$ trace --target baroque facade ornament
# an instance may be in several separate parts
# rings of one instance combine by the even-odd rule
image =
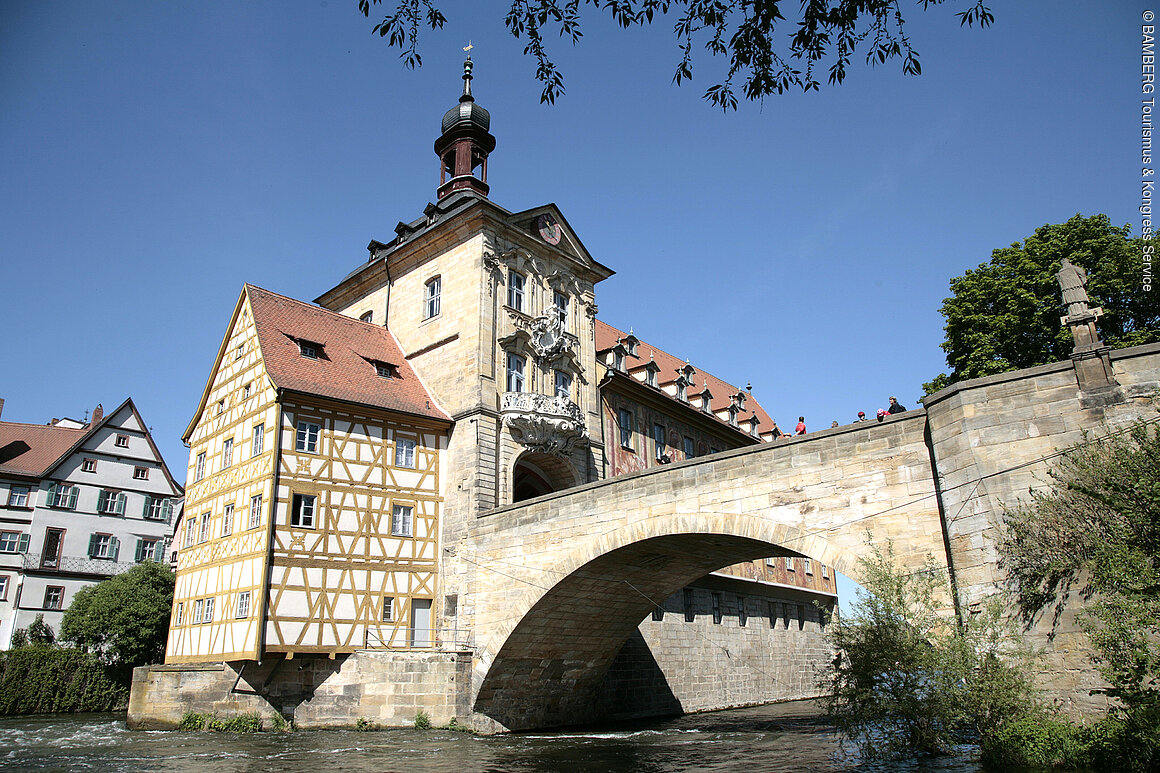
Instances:
[[[574,449],[578,443],[588,444],[589,438],[581,409],[576,404],[565,398],[532,393],[510,392],[502,395],[501,408],[505,423],[511,430],[516,440],[530,450],[560,456],[566,455]]]

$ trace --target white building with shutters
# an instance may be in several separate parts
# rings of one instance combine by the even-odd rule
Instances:
[[[27,627],[40,613],[56,633],[65,609],[79,590],[122,572],[147,559],[166,563],[183,490],[171,475],[132,400],[128,399],[108,415],[97,405],[89,422],[57,418],[45,426],[0,421],[0,649],[8,649],[14,629]]]

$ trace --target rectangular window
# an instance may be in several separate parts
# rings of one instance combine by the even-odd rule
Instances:
[[[123,515],[125,511],[126,497],[125,493],[103,489],[99,492],[97,509],[99,513],[108,514]]]
[[[522,356],[509,352],[506,356],[506,391],[511,392],[523,392],[525,384],[524,376],[525,360]]]
[[[693,622],[695,618],[694,596],[694,592],[690,587],[683,589],[683,605],[684,617],[686,622]]]
[[[161,563],[164,556],[164,544],[162,540],[158,539],[138,539],[134,558],[135,562],[140,563],[146,561],[153,561]]]
[[[791,557],[786,557],[785,560],[786,570],[790,572],[795,572],[795,560]]]
[[[415,457],[416,441],[412,439],[396,437],[395,460],[395,466],[398,467],[411,469],[415,468]]]
[[[317,453],[320,428],[319,424],[306,421],[299,421],[297,425],[296,440],[296,450],[311,453]]]
[[[175,625],[182,625],[184,620],[184,602],[180,602],[176,605],[175,616]]]
[[[115,446],[121,448],[129,448],[129,436],[122,434],[117,434],[115,440]]]
[[[251,496],[248,528],[255,528],[260,524],[262,508],[262,494]]]
[[[97,460],[92,458],[84,458],[82,464],[82,472],[97,472]]]
[[[242,357],[244,350],[244,344],[240,344],[235,348],[234,359],[237,360]]]
[[[743,596],[738,596],[738,621],[740,627],[746,627],[748,617],[746,609],[746,598]]]
[[[303,356],[312,359],[318,359],[318,348],[314,343],[305,341],[299,341],[300,353]]]
[[[406,505],[394,505],[392,511],[391,530],[392,536],[398,536],[409,537],[413,536],[413,507]]]
[[[205,604],[202,622],[207,624],[213,620],[213,616],[215,603],[215,599],[211,597],[205,600]]]
[[[252,389],[252,383],[246,383],[243,388],[243,399],[246,399],[250,397]]]
[[[393,622],[395,618],[394,615],[394,598],[387,596],[383,597],[382,618],[382,622]]]
[[[205,451],[197,454],[196,458],[195,473],[194,478],[195,482],[200,481],[205,478],[206,464],[206,458]]]
[[[665,429],[660,423],[653,423],[652,432],[655,448],[655,457],[657,461],[669,461],[666,452],[667,449],[665,437]]]
[[[373,363],[377,376],[389,379],[394,377],[394,373],[392,369],[392,366],[386,363],[376,361]]]
[[[774,567],[776,559],[773,557],[768,557],[764,560],[767,567]]]
[[[234,512],[235,507],[232,503],[224,506],[221,535],[222,537],[231,536],[233,528]]]
[[[687,459],[695,458],[695,448],[693,439],[688,436],[683,436],[683,448],[684,454]]]
[[[195,518],[188,518],[185,523],[185,533],[182,548],[188,548],[192,547],[195,541],[197,524]]]
[[[198,542],[203,543],[208,541],[210,536],[210,528],[211,512],[204,512],[200,518],[200,524]]]
[[[250,603],[251,591],[244,591],[238,594],[235,613],[235,617],[239,619],[248,617],[250,610]]]
[[[804,570],[807,575],[812,575],[812,560],[807,558],[803,560]]]
[[[152,520],[159,520],[168,522],[172,511],[172,504],[168,499],[150,496],[146,496],[143,517]]]
[[[233,438],[228,438],[223,441],[222,462],[222,468],[224,469],[232,466],[233,460],[233,448],[234,442]]]
[[[29,499],[30,487],[26,486],[12,486],[9,492],[7,506],[14,508],[27,508]]]
[[[292,503],[290,525],[302,528],[314,528],[315,524],[315,514],[316,496],[312,495],[307,495],[295,494],[292,498]]]
[[[558,370],[554,370],[555,382],[555,396],[559,398],[571,400],[572,379],[571,375],[564,371]]]
[[[224,398],[218,401],[217,406],[217,414],[220,415],[224,412],[226,401]]]
[[[56,508],[75,509],[78,491],[77,487],[73,486],[52,484],[49,490],[49,505]]]
[[[46,586],[43,607],[47,610],[58,610],[62,609],[62,605],[64,592],[64,587],[60,586]]]
[[[723,617],[721,605],[721,594],[716,592],[711,593],[712,599],[712,608],[713,624],[719,624],[722,622]]]
[[[0,601],[6,601],[8,592],[9,578],[7,575],[0,575]]]
[[[19,542],[21,533],[13,531],[4,531],[0,533],[0,553],[14,553],[18,552]]]
[[[619,433],[620,445],[624,448],[632,450],[633,422],[633,415],[631,411],[622,408],[618,410],[619,425]]]
[[[259,423],[253,427],[252,436],[251,453],[251,457],[256,457],[263,453],[264,447],[264,423]]]
[[[65,530],[61,529],[47,528],[45,533],[41,566],[45,568],[56,568],[59,564],[60,555],[62,548]]]
[[[829,579],[828,568],[826,565],[822,564],[820,566],[821,570],[821,574],[824,579]]]
[[[568,320],[569,300],[568,296],[555,290],[553,294],[553,300],[555,308],[563,330],[567,330],[568,326]]]
[[[525,277],[517,272],[510,271],[508,285],[508,306],[517,311],[523,311],[524,297]]]
[[[91,535],[89,549],[89,557],[95,559],[116,559],[117,540],[111,534],[98,534]]]
[[[149,470],[147,467],[141,467],[139,466],[134,468],[133,478],[136,480],[148,480]]]
[[[427,282],[425,286],[424,315],[424,319],[429,319],[438,316],[441,311],[441,277],[435,277]]]
[[[199,599],[194,602],[194,609],[192,619],[192,624],[199,624],[202,620],[204,601]]]

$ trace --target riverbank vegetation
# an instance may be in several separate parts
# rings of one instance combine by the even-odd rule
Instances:
[[[852,613],[835,621],[830,630],[837,655],[826,679],[829,718],[866,758],[939,755],[962,743],[979,744],[983,764],[994,770],[1039,769],[1141,772],[1160,769],[1160,431],[1154,421],[1138,423],[1099,441],[1086,440],[1061,455],[1044,486],[1023,505],[1006,511],[999,553],[1011,584],[1011,598],[994,598],[958,623],[940,612],[950,600],[948,578],[932,563],[913,571],[898,568],[890,545],[875,547],[861,565],[866,594],[860,593]],[[1021,643],[1019,623],[1030,625],[1045,613],[1055,620],[1071,593],[1087,602],[1078,619],[1090,641],[1093,661],[1108,685],[1113,708],[1100,720],[1083,725],[1044,704],[1032,681],[1032,653]]]
[[[174,585],[174,573],[166,566],[146,561],[124,573],[79,591],[63,615],[59,639],[40,614],[28,628],[13,631],[11,650],[0,652],[0,715],[124,710],[127,706],[133,667],[159,661],[163,655]]]

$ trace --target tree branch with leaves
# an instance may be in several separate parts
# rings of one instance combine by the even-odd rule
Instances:
[[[693,79],[694,47],[702,46],[711,56],[728,58],[726,77],[706,90],[703,98],[724,110],[737,110],[739,90],[745,100],[756,101],[791,90],[819,91],[819,72],[829,62],[825,77],[830,86],[842,84],[855,54],[862,51],[866,64],[872,66],[901,59],[904,74],[921,75],[920,57],[907,35],[900,0],[626,0],[512,0],[503,22],[513,38],[527,40],[523,53],[536,59],[536,79],[542,84],[541,103],[552,103],[565,92],[563,77],[549,53],[545,38],[552,32],[576,45],[582,40],[581,6],[590,6],[608,14],[611,21],[622,28],[645,27],[664,17],[671,19],[680,54],[672,81],[679,85]],[[418,48],[422,29],[441,30],[448,20],[432,0],[358,0],[358,9],[369,19],[372,6],[383,5],[391,9],[372,30],[401,51],[405,66],[412,69],[423,64]],[[955,13],[961,26],[989,26],[994,18],[985,0],[968,0],[966,9]],[[949,0],[915,0],[923,12]],[[795,18],[785,17],[782,9],[798,6]]]

